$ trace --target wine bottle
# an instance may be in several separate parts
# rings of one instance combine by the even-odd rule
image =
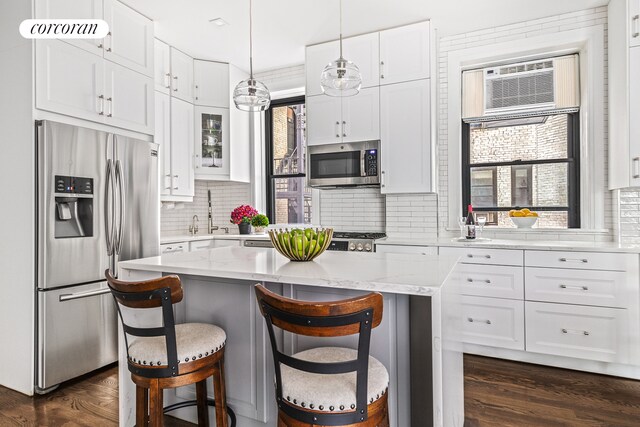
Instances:
[[[476,237],[476,222],[473,213],[473,208],[471,204],[469,204],[468,207],[468,213],[467,218],[465,223],[466,229],[466,236],[465,234],[466,239],[475,239]]]

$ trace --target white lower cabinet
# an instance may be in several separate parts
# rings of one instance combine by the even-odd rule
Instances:
[[[479,248],[439,247],[439,255],[457,256],[460,257],[459,263],[474,264],[508,265],[517,266],[523,266],[523,250]]]
[[[160,250],[161,254],[180,253],[189,252],[189,244],[186,242],[176,242],[174,243],[160,244]]]
[[[239,239],[215,239],[213,240],[212,241],[212,247],[216,248],[221,247],[234,247],[241,246],[243,242]]]
[[[630,353],[638,354],[637,348],[631,349],[629,337],[631,320],[628,316],[628,310],[611,308],[531,302],[526,302],[526,351],[599,361],[625,364],[631,362]]]
[[[458,264],[455,269],[453,275],[454,281],[457,285],[461,294],[479,296],[498,298],[517,299],[522,300],[524,297],[524,284],[523,269],[520,267],[491,265],[469,264]]]
[[[469,296],[462,296],[460,300],[462,321],[462,341],[467,343],[518,350],[525,350],[524,319],[524,302],[520,300],[515,300]]]
[[[213,240],[201,240],[199,241],[193,241],[189,243],[189,248],[190,252],[205,250],[207,250],[213,248]]]

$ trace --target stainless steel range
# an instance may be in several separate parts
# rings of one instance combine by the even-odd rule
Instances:
[[[375,252],[375,240],[386,237],[385,233],[348,232],[334,232],[332,240],[327,250],[340,251],[372,252]]]

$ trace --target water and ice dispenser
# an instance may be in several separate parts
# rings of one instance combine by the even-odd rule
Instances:
[[[93,236],[93,214],[94,216],[93,207],[94,196],[93,179],[89,178],[65,176],[61,176],[55,175],[55,208],[53,213],[55,216],[54,237],[59,238],[90,237]]]

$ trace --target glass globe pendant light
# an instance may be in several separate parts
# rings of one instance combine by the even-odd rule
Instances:
[[[361,74],[358,67],[352,62],[347,60],[343,57],[342,40],[342,0],[340,0],[340,57],[326,66],[322,72],[321,77],[321,87],[324,94],[335,97],[346,96],[353,96],[359,93],[362,81]]]
[[[238,83],[234,90],[233,97],[234,102],[237,108],[244,111],[255,112],[265,111],[269,107],[271,98],[268,88],[261,82],[256,80],[253,75],[252,58],[252,0],[249,1],[250,45],[250,74],[249,78]]]

